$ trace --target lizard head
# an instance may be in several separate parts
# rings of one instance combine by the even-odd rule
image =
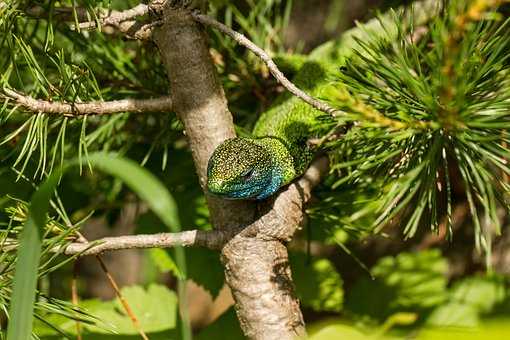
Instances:
[[[268,149],[247,138],[233,138],[225,141],[216,148],[209,160],[207,175],[207,186],[209,193],[229,199],[263,199],[269,196],[278,190],[282,182],[282,177],[278,172]]]

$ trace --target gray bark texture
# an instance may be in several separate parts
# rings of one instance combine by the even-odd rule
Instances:
[[[222,249],[222,261],[225,267],[226,280],[232,292],[239,321],[246,336],[251,339],[292,339],[305,335],[304,322],[294,290],[285,242],[289,240],[303,220],[303,204],[308,200],[312,186],[318,182],[321,174],[327,169],[327,160],[319,159],[311,168],[304,177],[275,198],[258,206],[255,202],[239,201],[227,201],[211,197],[207,197],[213,224],[216,229],[238,230]],[[173,7],[170,2],[158,1],[158,5],[152,3],[153,9],[161,15],[162,25],[154,29],[153,38],[159,49],[168,74],[170,89],[174,110],[183,122],[201,185],[205,187],[207,162],[216,146],[226,139],[235,136],[232,116],[227,107],[227,102],[208,49],[207,38],[201,26],[194,21],[188,10],[181,7]]]

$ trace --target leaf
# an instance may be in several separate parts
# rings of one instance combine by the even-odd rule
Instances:
[[[482,276],[470,277],[457,282],[453,286],[450,291],[448,304],[436,308],[431,314],[426,321],[427,325],[438,326],[473,327],[479,325],[481,315],[492,312],[496,306],[504,302],[506,297],[505,281],[503,277],[495,276]]]
[[[99,169],[121,179],[148,204],[151,209],[172,232],[179,232],[181,229],[176,204],[166,188],[162,185],[156,177],[133,161],[121,158],[114,154],[102,153],[89,154],[88,160],[94,168]]]
[[[140,323],[141,328],[147,333],[156,332],[172,329],[176,327],[177,313],[177,298],[175,293],[164,286],[155,284],[151,284],[146,290],[139,286],[124,287],[120,290],[122,294],[132,308]],[[110,301],[97,303],[97,300],[85,301],[84,304],[92,314],[105,322],[107,329],[93,325],[87,325],[85,326],[89,331],[106,334],[111,333],[110,329],[118,334],[127,335],[131,334],[134,335],[138,333],[128,315],[126,315],[118,299]]]
[[[121,179],[147,203],[151,209],[166,226],[173,232],[179,232],[181,228],[176,204],[168,191],[154,175],[134,162],[126,159],[120,158],[113,154],[101,153],[97,153],[88,156],[88,160],[91,165],[104,171]],[[178,293],[182,300],[185,300],[185,279],[186,275],[185,256],[184,251],[182,247],[175,247],[174,250],[176,262],[182,277],[178,282]],[[191,339],[191,331],[188,322],[187,311],[183,309],[181,312],[183,325],[182,330],[182,335],[184,339]]]
[[[427,310],[440,304],[447,300],[446,287],[447,283],[446,274],[447,265],[446,261],[436,249],[417,253],[402,253],[395,257],[384,257],[378,261],[371,271],[375,278],[374,280],[362,279],[354,285],[347,298],[347,307],[356,314],[365,314],[381,320],[386,318],[395,312],[406,310],[414,311]]]
[[[381,327],[380,328],[379,332],[381,333],[385,333],[389,330],[395,326],[400,325],[404,326],[409,325],[411,325],[417,321],[418,315],[414,313],[400,312],[398,312],[388,317]]]
[[[150,257],[160,272],[165,273],[170,272],[178,278],[182,279],[183,277],[177,266],[168,251],[164,249],[158,248],[154,248],[149,250]]]
[[[186,254],[187,263],[189,268],[188,277],[208,291],[214,300],[217,297],[224,284],[224,274],[223,267],[220,261],[219,253],[205,248],[198,248],[196,247],[187,249]]]
[[[507,295],[505,289],[505,283],[504,278],[497,276],[478,276],[464,279],[456,283],[451,290],[451,300],[453,301],[471,306],[481,313],[488,313],[492,311],[495,306],[503,302]]]
[[[231,340],[241,340],[245,339],[245,338],[240,328],[239,323],[233,306],[224,313],[215,321],[200,332],[196,338],[196,340],[222,340],[226,339]]]
[[[427,319],[426,324],[430,326],[439,326],[443,327],[447,326],[466,327],[473,327],[479,325],[479,317],[476,308],[470,305],[455,302],[451,302],[435,309]]]
[[[296,285],[296,292],[302,304],[303,305],[311,308],[316,311],[332,311],[339,312],[342,308],[344,294],[342,286],[343,282],[340,276],[333,265],[329,260],[322,258],[311,258],[309,264],[306,255],[299,253],[291,253],[290,260],[293,279]]]
[[[359,340],[363,340],[374,339],[370,336],[366,335],[361,332],[354,326],[343,323],[336,321],[327,321],[314,325],[312,325],[308,331],[310,340],[321,340],[340,339]]]
[[[416,339],[419,340],[477,340],[486,339],[497,340],[510,339],[510,328],[507,326],[509,321],[507,317],[506,319],[495,320],[483,324],[477,328],[442,327],[426,328],[420,331]]]

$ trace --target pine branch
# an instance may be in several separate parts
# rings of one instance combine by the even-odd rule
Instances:
[[[130,9],[122,11],[113,10],[113,11],[100,10],[99,21],[87,21],[78,23],[78,26],[72,25],[71,28],[80,30],[83,29],[90,30],[100,28],[103,26],[115,29],[129,37],[140,40],[149,40],[152,33],[151,29],[155,23],[141,23],[133,19],[140,16],[146,15],[149,11],[149,6],[144,4],[140,4]]]
[[[436,231],[442,218],[445,222],[444,230],[452,231],[452,190],[464,190],[474,224],[477,247],[489,248],[488,241],[480,224],[481,219],[490,221],[495,230],[499,230],[500,223],[496,217],[499,204],[508,205],[508,186],[502,178],[501,173],[509,174],[510,170],[506,161],[509,157],[507,128],[510,103],[509,53],[510,47],[510,20],[496,21],[489,13],[497,14],[497,6],[501,1],[475,1],[470,4],[459,0],[452,2],[449,11],[421,28],[417,39],[414,21],[407,22],[400,16],[395,16],[393,22],[399,24],[395,43],[388,34],[360,40],[355,53],[347,62],[339,78],[336,99],[332,96],[333,104],[349,111],[349,116],[339,121],[326,122],[333,129],[340,123],[351,120],[356,123],[354,131],[338,141],[333,138],[325,140],[327,146],[335,151],[332,169],[339,173],[339,178],[331,187],[347,186],[376,193],[372,198],[374,203],[372,228],[377,231],[398,217],[407,238],[413,236],[421,225],[427,224]],[[453,182],[449,175],[456,172],[459,179]],[[391,32],[388,24],[384,32]]]
[[[103,10],[99,17],[99,24],[103,26],[118,26],[121,22],[130,20],[140,16],[146,15],[149,11],[149,7],[144,4],[140,4],[132,8],[121,11],[111,10],[113,11],[107,11]],[[98,27],[98,21],[88,21],[86,22],[81,22],[77,25],[81,29],[92,29]]]
[[[149,112],[167,112],[172,110],[172,101],[169,95],[157,98],[145,99],[126,99],[110,101],[95,101],[79,103],[63,102],[53,102],[36,99],[9,89],[5,88],[3,90],[5,98],[14,100],[16,104],[25,108],[35,113],[43,113],[73,117],[88,115],[102,115],[113,114],[121,112],[134,112],[138,113]]]
[[[330,115],[337,115],[343,112],[330,106],[326,103],[311,96],[300,89],[289,80],[285,76],[279,69],[270,56],[261,48],[247,38],[246,36],[211,18],[198,12],[194,12],[190,15],[197,21],[204,25],[212,27],[229,36],[241,45],[247,48],[260,58],[267,66],[273,76],[290,92],[315,108]]]
[[[90,14],[88,10],[84,8],[61,7],[57,7],[53,9],[55,16],[62,21],[72,21],[76,20],[80,21],[77,26],[73,24],[70,28],[79,30],[83,29],[88,30],[105,27],[104,33],[113,33],[117,31],[124,34],[128,37],[139,40],[150,40],[151,35],[151,31],[153,24],[149,23],[136,22],[136,18],[145,15],[149,12],[149,7],[144,4],[140,4],[132,8],[122,11],[103,9],[98,9],[97,20],[90,20]],[[23,10],[26,15],[33,18],[47,18],[49,14],[46,9],[39,5],[35,5]],[[0,8],[10,6],[0,0]]]

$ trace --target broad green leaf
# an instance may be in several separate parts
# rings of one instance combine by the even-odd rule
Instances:
[[[197,335],[196,340],[222,340],[226,339],[231,340],[241,340],[246,339],[243,334],[240,328],[239,323],[233,306],[225,312],[215,321],[204,329]]]
[[[333,265],[329,260],[322,258],[311,258],[309,262],[305,254],[291,254],[290,258],[293,280],[296,286],[296,292],[303,306],[309,307],[317,311],[324,311],[337,312],[341,310],[344,296],[342,287],[343,281]]]
[[[451,290],[451,300],[460,303],[472,306],[480,313],[488,313],[492,311],[495,306],[503,302],[507,296],[504,278],[496,276],[477,276],[473,277],[467,278],[455,283]]]
[[[464,304],[452,302],[436,308],[427,319],[427,325],[434,326],[440,326],[444,327],[448,326],[463,327],[473,327],[479,325],[479,317],[476,308],[468,304]]]
[[[502,277],[494,276],[476,276],[464,279],[455,283],[449,293],[449,302],[436,308],[427,319],[427,325],[436,326],[474,327],[479,325],[480,321],[482,315],[492,312],[496,306],[504,302],[506,296],[505,281]]]
[[[401,336],[393,336],[389,330],[397,325],[408,325],[414,323],[416,320],[416,315],[409,313],[396,313],[388,318],[382,327],[374,328],[373,326],[338,318],[317,322],[307,327],[309,339],[314,340],[344,339],[353,340],[388,340],[407,339],[407,337]]]
[[[119,158],[112,154],[100,153],[96,153],[88,157],[89,162],[96,168],[100,169],[121,179],[148,204],[151,209],[166,226],[173,232],[179,232],[181,228],[176,204],[166,188],[159,181],[156,177],[136,163],[125,159]],[[186,277],[185,255],[182,247],[174,247],[176,262],[182,277]],[[186,310],[181,310],[183,325],[182,330],[184,339],[189,339],[191,336]],[[184,301],[185,291],[185,282],[182,278],[178,283],[178,294]]]
[[[177,266],[168,251],[164,249],[158,248],[154,248],[149,250],[150,257],[160,272],[165,273],[170,272],[178,278],[183,279],[182,273],[179,270]]]
[[[446,275],[447,265],[446,261],[436,249],[417,253],[402,253],[394,257],[385,257],[379,260],[371,271],[375,280],[362,279],[350,290],[347,299],[347,307],[356,314],[371,316],[381,320],[396,312],[407,310],[412,311],[428,310],[447,300],[446,286],[447,282]]]
[[[310,326],[308,330],[310,340],[324,340],[339,339],[360,340],[364,340],[373,339],[371,336],[363,333],[358,329],[352,325],[351,325],[337,321],[326,321]]]
[[[132,161],[118,157],[114,154],[102,153],[90,154],[88,160],[92,166],[116,177],[121,179],[148,204],[151,209],[172,232],[179,232],[181,229],[176,204],[166,188],[159,182],[159,180],[148,171],[141,167],[136,163]]]
[[[420,331],[416,339],[419,340],[483,340],[505,340],[510,338],[510,327],[508,327],[510,319],[506,318],[507,319],[495,320],[483,324],[477,328],[442,327],[434,328],[426,328]]]
[[[188,268],[188,278],[191,279],[210,293],[213,299],[217,297],[224,284],[224,274],[223,267],[220,261],[219,253],[210,249],[193,247],[186,250],[186,256]]]
[[[175,293],[164,286],[155,284],[151,284],[146,290],[139,286],[125,287],[121,289],[121,293],[128,302],[139,321],[142,329],[147,333],[156,332],[172,329],[176,327],[177,312],[178,303]],[[92,314],[104,321],[106,327],[98,327],[95,325],[87,325],[86,328],[90,331],[96,333],[103,333],[107,334],[113,332],[123,335],[134,335],[138,333],[128,315],[126,315],[118,299],[102,302],[92,301],[84,304]]]

